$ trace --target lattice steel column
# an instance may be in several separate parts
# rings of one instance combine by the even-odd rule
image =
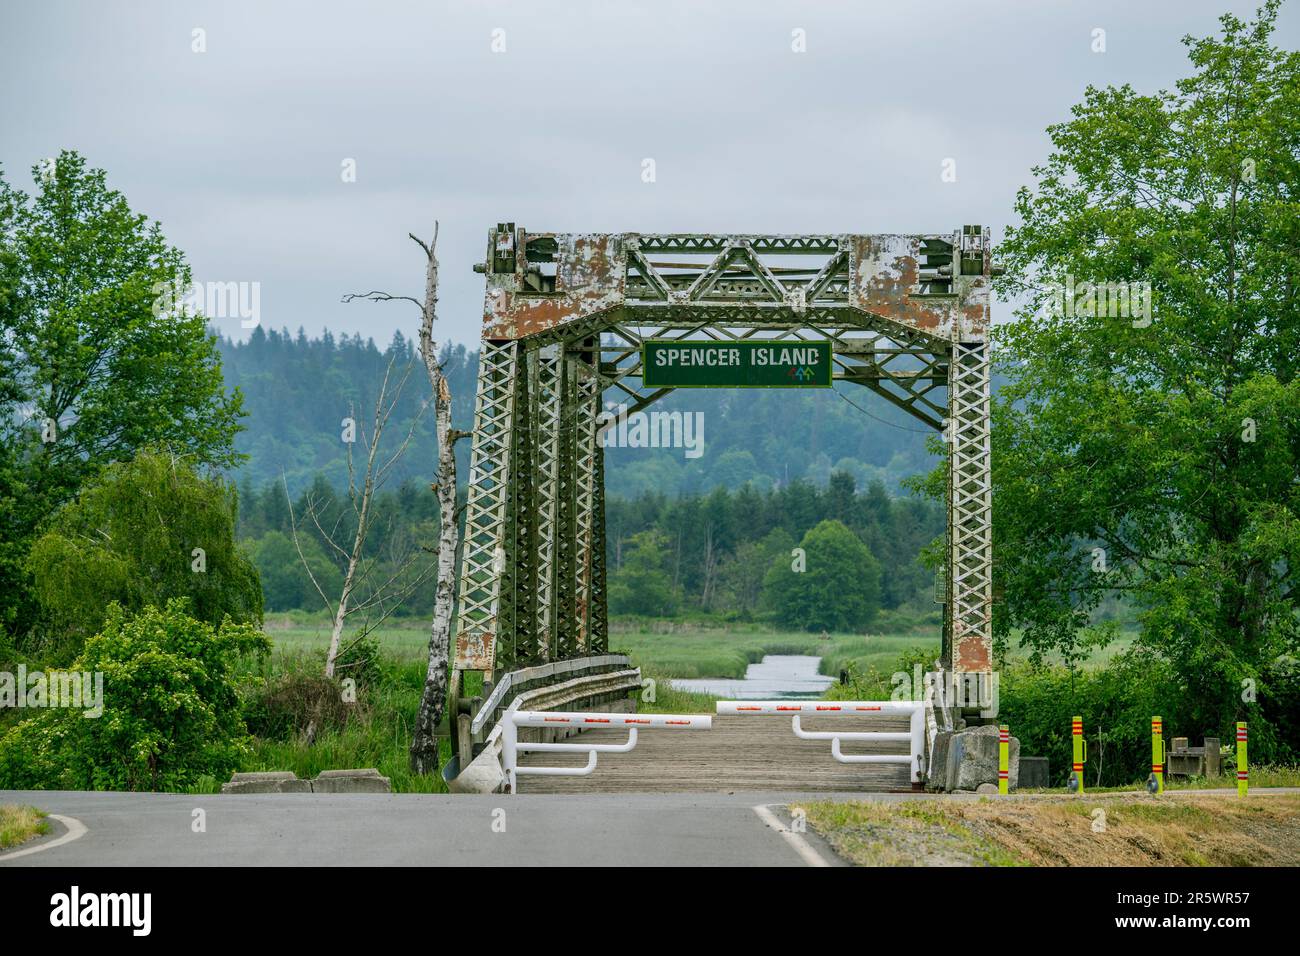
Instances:
[[[575,427],[577,400],[577,380],[575,362],[563,356],[560,361],[560,377],[558,383],[559,409],[559,433],[556,455],[556,532],[554,554],[554,587],[552,605],[555,618],[554,627],[555,640],[553,659],[563,659],[576,656],[575,590],[576,586],[575,561],[576,556],[575,525],[575,476],[576,472]]]
[[[574,412],[574,460],[575,594],[575,633],[576,649],[579,654],[590,652],[592,613],[592,574],[594,562],[596,493],[597,417],[600,411],[601,390],[599,375],[583,361],[574,361],[577,378],[577,394]]]
[[[605,501],[604,448],[598,438],[595,449],[593,490],[593,529],[590,613],[590,652],[596,654],[607,653],[609,632],[606,582],[607,550],[605,518]]]
[[[985,342],[955,342],[949,369],[949,465],[948,486],[950,521],[947,562],[947,627],[951,648],[951,662],[954,675],[991,672],[991,645],[992,553],[988,350]]]
[[[537,515],[536,540],[536,565],[537,581],[535,631],[536,653],[541,662],[553,659],[556,646],[556,575],[559,528],[559,454],[561,438],[561,389],[563,378],[563,359],[558,345],[549,345],[530,354],[530,395],[534,436],[535,468],[532,474]]]
[[[533,477],[536,465],[534,454],[532,408],[529,377],[527,373],[527,353],[521,344],[518,372],[515,377],[516,389],[511,479],[513,502],[508,540],[507,555],[513,557],[502,576],[502,621],[496,654],[499,668],[531,665],[538,661],[534,630],[536,611],[537,570],[535,533],[537,520]]]
[[[457,615],[455,669],[460,670],[482,670],[489,673],[495,669],[497,639],[504,629],[512,627],[513,593],[509,570],[513,565],[513,541],[512,512],[514,503],[511,461],[520,348],[517,342],[482,341],[480,365]]]

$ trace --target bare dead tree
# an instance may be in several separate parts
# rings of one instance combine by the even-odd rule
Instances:
[[[437,319],[438,263],[436,256],[438,225],[436,221],[432,240],[427,244],[413,234],[407,234],[425,253],[427,262],[424,300],[377,291],[343,297],[345,302],[357,298],[378,302],[405,301],[414,303],[422,311],[418,343],[433,394],[438,450],[437,472],[431,487],[438,497],[440,521],[434,613],[431,627],[426,676],[409,752],[411,771],[426,775],[439,769],[439,757],[436,730],[446,707],[451,646],[451,631],[455,578],[455,561],[459,543],[455,443],[469,433],[453,429],[451,422],[452,395],[438,358],[432,329]]]
[[[409,446],[424,411],[423,407],[413,416],[403,440],[390,454],[380,454],[382,435],[400,401],[401,395],[414,366],[413,361],[394,378],[395,355],[391,357],[382,380],[369,424],[355,417],[355,408],[349,407],[349,422],[356,440],[347,442],[348,485],[346,499],[356,523],[349,543],[342,529],[344,515],[340,512],[331,518],[323,513],[325,504],[308,493],[303,516],[295,515],[292,499],[288,500],[292,537],[302,565],[333,621],[324,672],[326,677],[334,677],[341,650],[342,636],[349,619],[360,614],[365,621],[357,640],[386,620],[431,573],[422,549],[412,544],[390,555],[387,563],[365,558],[367,540],[372,533],[374,499]],[[337,596],[326,593],[302,549],[300,525],[312,527],[331,554],[344,568],[343,583]],[[359,474],[352,450],[358,440],[365,452],[364,471]],[[375,574],[383,566],[385,573]]]

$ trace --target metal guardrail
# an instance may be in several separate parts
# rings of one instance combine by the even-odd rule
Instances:
[[[471,723],[471,732],[476,735],[484,731],[494,719],[493,715],[502,710],[508,705],[510,692],[516,688],[525,689],[525,685],[549,678],[558,678],[606,668],[611,669],[630,666],[630,659],[625,655],[610,654],[555,662],[509,672],[502,676],[478,710]]]
[[[476,700],[459,716],[456,743],[455,771],[443,775],[452,792],[489,792],[499,788],[504,779],[501,762],[504,743],[505,715],[513,711],[571,711],[583,706],[592,706],[604,710],[617,709],[610,705],[642,687],[641,674],[626,655],[609,654],[561,661],[507,672],[489,691],[486,699]]]

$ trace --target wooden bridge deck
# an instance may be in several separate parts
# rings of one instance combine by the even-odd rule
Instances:
[[[642,730],[635,749],[628,753],[600,753],[594,774],[580,777],[521,776],[518,783],[519,793],[785,791],[877,791],[910,789],[910,772],[904,764],[846,764],[833,760],[830,740],[804,740],[794,737],[788,716],[714,716],[711,730]],[[821,718],[806,717],[801,724],[805,730],[882,731],[907,732],[908,717]],[[521,753],[520,766],[584,766],[587,754]],[[907,743],[845,741],[841,750],[846,754],[907,754]],[[583,731],[565,742],[621,742],[627,739],[625,730],[596,730]]]

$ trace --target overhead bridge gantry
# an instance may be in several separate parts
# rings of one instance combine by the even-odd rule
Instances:
[[[526,665],[602,653],[608,648],[604,516],[603,397],[617,389],[623,415],[640,410],[672,389],[646,389],[641,380],[641,346],[648,339],[831,341],[835,380],[863,385],[943,434],[948,446],[947,527],[942,665],[958,677],[991,671],[991,497],[989,467],[989,375],[987,341],[991,265],[989,229],[971,225],[947,234],[896,235],[576,234],[529,232],[510,223],[493,229],[485,262],[486,296],[457,617],[453,693],[459,696],[466,671],[497,672]]]

